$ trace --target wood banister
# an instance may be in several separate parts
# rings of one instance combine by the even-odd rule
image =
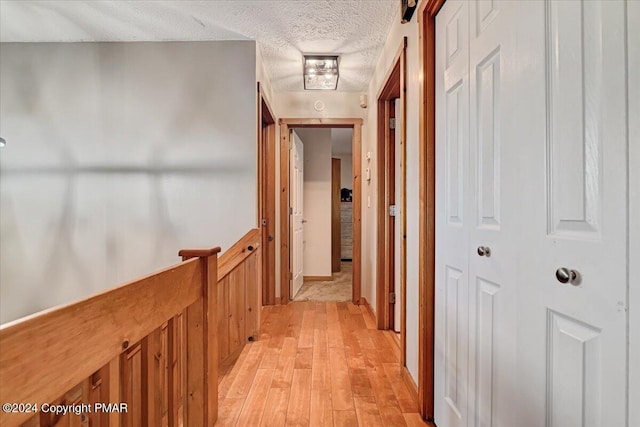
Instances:
[[[0,401],[4,403],[49,403],[106,404],[127,403],[128,412],[108,414],[84,410],[83,415],[92,425],[161,425],[165,415],[172,425],[213,426],[217,418],[218,339],[217,334],[217,259],[219,248],[208,250],[187,253],[197,257],[143,278],[68,305],[52,309],[0,326]],[[18,426],[27,421],[29,425],[76,424],[78,414],[55,415],[46,413],[4,412],[0,413],[0,426]]]
[[[192,258],[208,257],[217,254],[221,252],[221,247],[215,247],[210,249],[183,249],[178,252],[178,255],[185,261]]]

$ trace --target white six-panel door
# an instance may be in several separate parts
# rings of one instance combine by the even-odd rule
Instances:
[[[524,2],[521,12],[529,18],[523,21],[518,31],[523,43],[521,76],[528,82],[521,87],[521,97],[527,101],[517,120],[522,129],[520,174],[527,179],[521,179],[523,227],[520,237],[523,245],[518,271],[520,282],[518,306],[519,326],[518,375],[525,386],[520,386],[522,426],[568,427],[573,426],[625,426],[627,361],[626,355],[627,313],[627,142],[625,23],[625,2],[613,1],[574,1]],[[577,273],[574,283],[561,283],[555,276],[560,267]]]
[[[438,426],[624,426],[626,409],[626,275],[627,119],[625,107],[625,4],[621,1],[573,1],[532,2],[448,0],[436,18],[436,353],[435,415]],[[562,284],[555,276],[560,267],[577,271],[576,283]]]
[[[291,196],[291,222],[293,230],[292,237],[292,278],[290,294],[291,299],[293,299],[302,286],[304,277],[303,273],[304,229],[303,223],[304,157],[304,147],[302,141],[293,130],[290,139],[292,141],[290,158],[291,160],[290,186]]]

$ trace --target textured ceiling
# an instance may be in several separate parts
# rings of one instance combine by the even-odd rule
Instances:
[[[365,91],[391,25],[399,9],[399,0],[305,0],[167,1],[108,1],[86,0],[69,1],[55,0],[36,1],[4,0],[0,2],[0,42],[150,41],[245,40],[258,40],[265,65],[275,91],[292,91],[303,90],[302,69],[302,53],[332,53],[341,55],[339,91]]]

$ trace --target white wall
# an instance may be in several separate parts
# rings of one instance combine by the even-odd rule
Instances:
[[[353,189],[353,169],[352,164],[353,158],[351,154],[336,154],[332,153],[331,158],[341,159],[340,166],[340,170],[341,180],[340,189],[344,188]]]
[[[419,301],[418,276],[419,182],[419,74],[418,42],[419,28],[415,15],[411,22],[401,25],[399,17],[395,19],[368,89],[369,101],[365,123],[363,146],[363,152],[372,151],[372,159],[369,167],[364,159],[362,168],[371,167],[371,185],[365,185],[366,190],[363,194],[364,209],[363,218],[363,271],[362,290],[363,294],[375,309],[375,283],[376,279],[375,264],[377,252],[375,206],[377,199],[375,191],[376,183],[377,154],[376,149],[376,121],[377,115],[376,98],[392,65],[393,60],[401,45],[404,36],[408,36],[406,77],[407,75],[407,139],[406,143],[407,157],[406,171],[407,185],[407,236],[406,317],[407,321],[406,340],[407,344],[406,355],[406,365],[415,382],[418,383],[418,305]],[[371,200],[371,208],[366,209],[368,196]]]
[[[331,138],[331,129],[297,129],[293,131],[300,137],[304,147],[304,184],[303,217],[307,222],[304,226],[304,249],[303,272],[304,276],[331,276]]]
[[[256,225],[256,49],[254,41],[233,42],[0,44],[0,134],[9,142],[0,152],[0,237],[0,322],[4,322],[85,296],[178,262],[177,252],[180,248],[222,246],[223,251]]]
[[[341,181],[340,188],[344,188],[353,189],[353,163],[352,149],[351,149],[353,130],[351,129],[331,129],[332,158],[333,157],[341,160]],[[342,138],[346,136],[348,139],[348,147],[344,147],[344,142]],[[348,131],[346,132],[340,132],[342,131]]]
[[[631,95],[628,99],[629,143],[629,175],[628,179],[629,185],[629,263],[629,319],[629,367],[629,426],[640,426],[640,406],[636,403],[640,401],[640,366],[637,362],[640,358],[640,167],[640,123],[637,119],[640,115],[640,97]],[[627,17],[627,58],[628,94],[640,94],[640,81],[637,77],[640,73],[640,52],[637,48],[633,49],[632,34],[637,35],[637,29],[640,24],[640,2],[628,2]]]

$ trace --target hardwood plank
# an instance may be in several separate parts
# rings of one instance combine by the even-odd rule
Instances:
[[[331,390],[331,385],[327,341],[326,332],[325,330],[314,330],[314,339],[312,365],[312,390]]]
[[[215,425],[217,427],[232,427],[236,425],[239,416],[243,406],[245,399],[241,398],[226,398],[220,400],[219,407],[219,415],[218,420]]]
[[[287,410],[290,397],[290,388],[271,388],[266,401],[266,407],[267,409],[264,413],[260,425],[267,427],[280,427],[284,425],[286,421]]]
[[[426,422],[422,419],[419,413],[415,412],[411,413],[407,413],[403,414],[407,426],[410,427],[420,427],[425,426],[436,427],[436,425],[432,423]]]
[[[302,321],[299,340],[298,341],[298,348],[311,348],[313,345],[313,339],[314,323],[315,311],[304,311]]]
[[[221,383],[220,396],[244,401],[242,413],[255,416],[243,415],[242,421],[236,416],[236,425],[258,425],[255,414],[261,413],[260,425],[280,426],[287,425],[327,425],[346,426],[365,425],[369,427],[377,425],[393,426],[421,425],[417,406],[402,377],[402,369],[392,343],[386,336],[387,332],[368,328],[364,313],[359,306],[357,315],[347,303],[322,303],[294,302],[275,310],[266,310],[267,316],[263,316],[262,331],[263,340],[247,346],[232,369]],[[298,342],[309,330],[313,334],[310,347],[299,347]],[[268,392],[263,391],[266,386],[260,376],[260,371],[271,371],[272,375]],[[326,328],[315,328],[319,316],[326,316]],[[221,419],[224,406],[237,402],[221,403]]]
[[[402,412],[397,406],[387,406],[383,407],[379,407],[380,415],[384,426],[406,426],[406,422]]]
[[[313,348],[298,348],[298,351],[296,357],[295,365],[295,369],[312,369],[312,364]]]
[[[342,338],[342,333],[339,320],[337,306],[336,302],[328,302],[327,305],[327,328],[328,344],[330,348],[343,348],[344,344]]]
[[[294,369],[293,378],[291,388],[291,396],[295,397],[289,401],[286,420],[286,426],[308,426],[310,421],[310,407],[311,385],[311,379],[310,370],[306,369]]]
[[[354,427],[358,424],[357,416],[354,408],[354,410],[333,411],[334,419],[334,427]]]
[[[383,426],[382,421],[378,407],[374,398],[369,396],[356,396],[354,399],[355,408],[358,420],[358,425],[362,427],[372,427]]]
[[[339,411],[353,409],[353,399],[347,364],[343,349],[330,348],[329,352],[331,376],[331,384],[333,409]]]
[[[278,362],[278,364],[275,370],[272,385],[273,388],[290,388],[292,383],[293,374],[295,362],[295,357],[285,357],[281,356]]]
[[[333,426],[333,414],[331,396],[331,392],[326,389],[313,389],[312,387],[311,393],[310,416],[310,426],[315,427]]]
[[[259,424],[266,406],[267,397],[269,393],[274,372],[274,369],[258,369],[254,378],[237,423],[240,426],[258,425]]]
[[[228,398],[235,398],[246,397],[250,389],[262,356],[262,341],[251,343],[244,347],[249,349],[247,356],[239,370],[225,397]]]
[[[384,363],[383,368],[386,376],[390,383],[397,401],[402,412],[405,413],[415,411],[416,405],[415,400],[406,385],[401,375],[401,367],[396,363]]]

